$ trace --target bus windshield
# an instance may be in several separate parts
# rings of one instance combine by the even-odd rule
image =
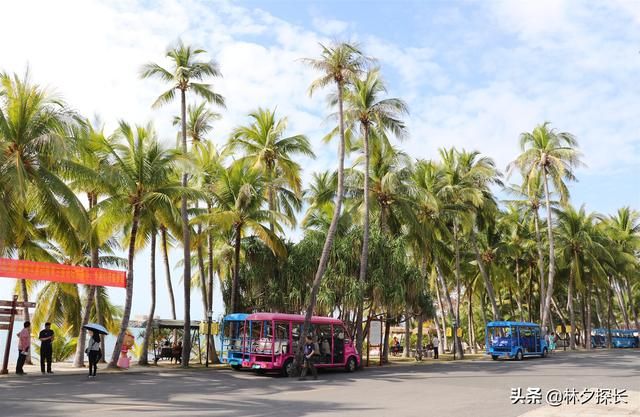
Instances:
[[[511,342],[512,328],[508,326],[501,326],[497,327],[487,327],[488,335],[488,340],[489,346],[502,347],[506,347],[510,346]]]

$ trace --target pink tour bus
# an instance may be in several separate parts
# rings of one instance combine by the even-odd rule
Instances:
[[[243,351],[248,353],[248,359],[243,360],[242,367],[264,372],[269,371],[278,371],[287,376],[291,375],[294,356],[300,342],[304,343],[304,338],[301,339],[301,329],[305,317],[301,315],[274,313],[255,313],[248,315],[245,319],[245,336],[243,340]],[[320,349],[320,356],[316,360],[316,368],[343,368],[350,372],[356,370],[360,362],[355,346],[341,320],[328,317],[317,317],[313,316],[311,322],[311,329],[307,329],[307,334],[313,333]]]

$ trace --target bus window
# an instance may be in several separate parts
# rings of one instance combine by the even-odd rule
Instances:
[[[513,329],[508,326],[500,326],[498,327],[489,327],[487,337],[489,346],[504,348],[511,348],[511,337]]]
[[[289,322],[276,322],[275,327],[275,345],[274,350],[276,355],[289,353]]]

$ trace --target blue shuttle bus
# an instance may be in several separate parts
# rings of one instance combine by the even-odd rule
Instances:
[[[544,335],[542,335],[540,326],[534,323],[509,321],[495,321],[489,322],[486,326],[486,354],[491,355],[493,361],[502,358],[521,360],[527,356],[536,356],[547,357],[548,349]]]
[[[220,333],[221,355],[221,361],[230,365],[233,369],[237,370],[241,368],[243,360],[248,360],[249,356],[249,350],[246,344],[247,336],[251,336],[245,334],[245,320],[248,314],[242,313],[232,313],[224,317],[222,324],[222,330]]]

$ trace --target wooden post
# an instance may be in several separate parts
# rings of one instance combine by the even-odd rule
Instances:
[[[0,372],[0,374],[8,374],[8,363],[9,357],[13,331],[15,314],[16,310],[16,305],[18,296],[14,294],[11,306],[11,314],[9,320],[7,339],[5,349],[2,369]]]

